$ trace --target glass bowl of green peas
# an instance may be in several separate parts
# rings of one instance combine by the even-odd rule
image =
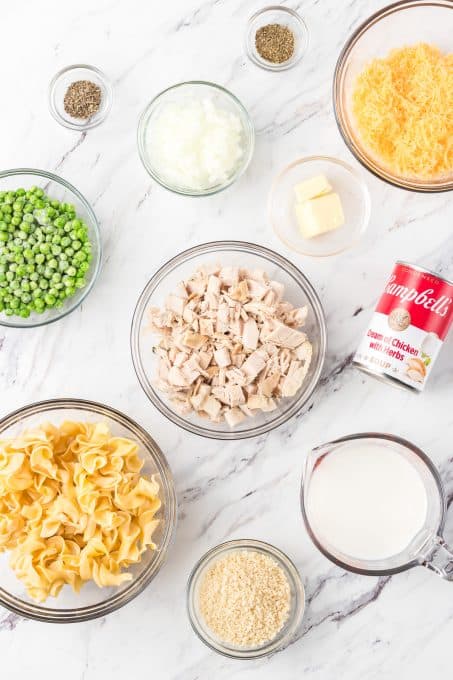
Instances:
[[[101,246],[99,227],[96,217],[90,205],[81,193],[67,181],[51,173],[40,170],[19,168],[0,172],[0,325],[15,327],[34,327],[47,324],[62,318],[76,309],[89,293],[95,282],[100,268]]]

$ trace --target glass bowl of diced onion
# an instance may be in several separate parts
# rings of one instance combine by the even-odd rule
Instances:
[[[453,17],[453,3],[449,0],[403,0],[384,7],[372,15],[356,28],[345,44],[339,56],[336,66],[333,83],[333,100],[336,119],[339,130],[347,146],[361,164],[379,178],[395,186],[409,190],[421,192],[438,192],[453,190],[453,170],[432,179],[399,174],[387,165],[364,143],[359,132],[353,108],[353,94],[359,74],[375,59],[386,58],[393,49],[422,44],[432,45],[446,55],[452,53]],[[432,97],[433,91],[428,94]],[[417,143],[414,137],[413,144]]]
[[[224,440],[235,440],[262,435],[285,423],[308,405],[320,378],[326,351],[326,324],[322,305],[314,288],[301,271],[291,262],[276,252],[259,245],[240,241],[218,241],[199,245],[185,251],[170,260],[155,273],[146,285],[138,300],[133,317],[131,331],[131,347],[133,363],[139,382],[152,404],[173,423],[190,432],[205,437]],[[194,412],[186,414],[180,412],[165,393],[157,389],[158,359],[155,349],[159,339],[151,327],[151,308],[164,307],[168,295],[172,293],[181,281],[187,280],[199,267],[218,264],[246,269],[264,271],[270,279],[283,284],[284,288],[283,298],[297,308],[307,306],[307,316],[303,331],[312,345],[312,357],[308,371],[302,384],[294,396],[280,398],[274,411],[259,411],[252,417],[248,417],[232,427],[226,422],[215,422]]]
[[[139,155],[146,170],[155,181],[165,188],[178,194],[189,196],[208,196],[222,191],[238,180],[246,170],[253,155],[255,136],[253,124],[246,109],[236,96],[218,84],[204,81],[188,81],[171,86],[160,93],[147,105],[139,120],[137,138]]]
[[[161,520],[153,537],[157,550],[148,548],[143,554],[139,562],[128,567],[128,571],[132,573],[132,579],[117,586],[99,587],[92,581],[87,581],[77,594],[69,585],[65,585],[57,597],[48,597],[45,602],[37,603],[27,595],[24,584],[18,579],[9,564],[9,551],[0,552],[0,605],[21,616],[41,621],[55,623],[68,623],[86,621],[107,615],[128,603],[146,588],[163,565],[176,527],[176,497],[172,475],[165,457],[157,444],[143,428],[126,415],[106,405],[81,399],[54,399],[28,405],[0,419],[0,440],[17,437],[25,431],[46,423],[58,426],[67,421],[99,423],[105,423],[114,437],[124,437],[132,440],[139,445],[138,455],[144,462],[141,474],[149,478],[154,475],[160,486],[159,494],[162,504],[155,518]]]

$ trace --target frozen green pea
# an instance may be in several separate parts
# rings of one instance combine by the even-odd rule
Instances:
[[[85,275],[89,268],[91,259],[91,245],[86,224],[77,216],[74,205],[61,202],[46,195],[42,188],[32,187],[27,190],[0,192],[0,276],[1,310],[4,314],[28,316],[32,310],[38,313],[62,305],[64,300],[86,285]]]

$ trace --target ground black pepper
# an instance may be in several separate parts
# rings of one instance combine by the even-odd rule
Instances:
[[[272,63],[281,63],[287,61],[293,55],[295,46],[294,33],[286,26],[279,24],[269,24],[257,29],[255,36],[255,44],[258,54],[264,59]]]
[[[99,109],[101,102],[102,95],[101,88],[96,84],[87,80],[82,80],[71,83],[66,92],[64,98],[64,108],[67,114],[75,118],[86,119],[94,115]]]

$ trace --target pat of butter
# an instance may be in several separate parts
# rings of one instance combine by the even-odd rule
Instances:
[[[309,239],[338,228],[344,224],[344,215],[340,199],[337,193],[331,193],[306,201],[303,203],[296,203],[295,209],[300,231],[304,238]]]
[[[332,187],[324,175],[318,175],[308,180],[298,183],[294,188],[297,202],[304,202],[317,197],[328,193],[332,191]]]

